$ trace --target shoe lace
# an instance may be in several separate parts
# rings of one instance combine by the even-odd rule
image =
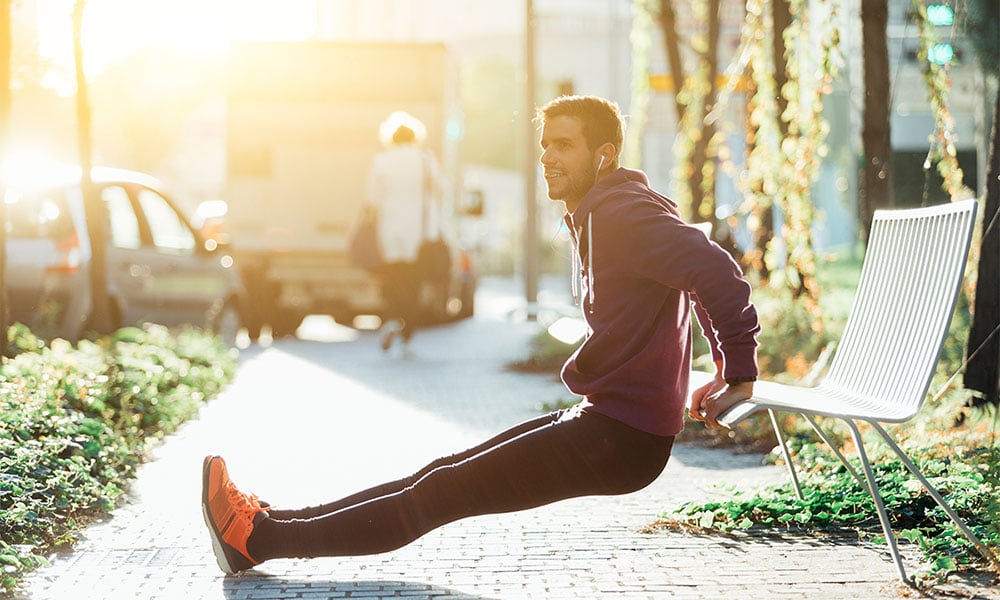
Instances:
[[[226,492],[230,500],[230,504],[241,516],[252,519],[256,514],[266,511],[261,505],[259,498],[256,494],[247,494],[241,491],[231,482],[227,482],[226,487]]]

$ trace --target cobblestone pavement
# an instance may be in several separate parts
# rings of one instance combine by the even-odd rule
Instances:
[[[17,597],[25,599],[184,599],[272,600],[298,598],[705,598],[872,598],[921,597],[895,583],[895,571],[885,551],[848,540],[752,535],[735,537],[639,532],[661,512],[686,500],[722,495],[719,484],[747,487],[783,479],[783,470],[760,465],[760,458],[678,444],[664,474],[646,490],[622,497],[576,499],[521,513],[472,518],[443,527],[401,550],[381,555],[343,559],[277,560],[237,577],[225,577],[216,566],[199,509],[201,459],[207,453],[225,455],[235,482],[278,506],[316,504],[410,472],[431,459],[478,442],[487,435],[538,413],[540,404],[569,396],[552,376],[513,374],[502,367],[510,360],[523,357],[537,324],[510,319],[506,312],[517,303],[487,287],[479,297],[477,318],[420,333],[413,342],[414,356],[382,355],[373,332],[359,333],[327,323],[306,323],[298,338],[244,351],[237,380],[193,420],[158,446],[114,517],[89,527],[73,551],[54,556],[52,566],[33,573]],[[966,579],[941,588],[930,597],[1000,598],[987,584]],[[908,570],[919,566],[909,553]]]

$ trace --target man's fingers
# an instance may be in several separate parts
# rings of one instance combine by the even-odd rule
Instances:
[[[737,404],[750,398],[750,395],[740,392],[738,393],[733,390],[729,389],[722,393],[715,395],[708,399],[704,405],[706,408],[706,425],[713,428],[725,428],[725,426],[718,423],[717,418]]]
[[[705,423],[707,422],[706,416],[708,412],[707,404],[710,399],[717,395],[720,390],[725,388],[725,384],[719,380],[714,380],[696,389],[691,395],[691,401],[688,413],[693,420]]]

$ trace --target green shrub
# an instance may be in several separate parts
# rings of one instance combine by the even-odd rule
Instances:
[[[732,498],[716,502],[687,502],[676,510],[663,515],[665,525],[674,527],[712,529],[723,531],[773,528],[822,531],[851,530],[885,543],[871,496],[826,448],[811,443],[802,447],[796,458],[796,465],[802,476],[803,500],[798,499],[790,483],[752,491],[733,490]],[[873,453],[873,470],[897,537],[917,543],[930,566],[918,575],[918,579],[937,580],[960,566],[979,562],[983,559],[921,485],[898,460],[886,450]],[[910,447],[905,449],[925,475],[982,541],[997,553],[1000,547],[1000,448],[979,447],[973,448],[952,443],[923,447]],[[860,464],[853,464],[860,474]]]
[[[111,509],[149,448],[149,444],[196,414],[201,403],[222,389],[235,373],[235,356],[214,337],[190,328],[172,334],[160,326],[124,329],[96,342],[82,341],[75,347],[60,339],[47,347],[23,327],[11,327],[11,355],[0,367],[0,566],[0,588],[10,590],[22,574],[45,562],[42,555],[47,549],[72,542],[75,534],[90,519]]]

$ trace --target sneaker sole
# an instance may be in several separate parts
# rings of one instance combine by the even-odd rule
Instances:
[[[202,500],[201,505],[203,517],[210,534],[213,550],[218,565],[223,572],[230,575],[235,575],[238,571],[232,566],[227,558],[221,535],[210,516],[208,505],[208,481],[211,462],[217,457],[211,456],[204,459],[203,464],[203,481]]]

